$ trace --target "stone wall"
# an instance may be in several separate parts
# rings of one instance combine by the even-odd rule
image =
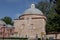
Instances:
[[[46,19],[45,21],[44,16],[32,15],[26,15],[28,16],[23,16],[18,19],[20,20],[15,20],[14,23],[15,31],[19,33],[16,34],[22,36],[20,37],[25,37],[27,34],[27,37],[34,37],[32,38],[36,37],[36,33],[40,39],[41,35],[41,33],[42,31],[45,35],[45,29]],[[20,19],[20,18],[25,18],[21,20]]]

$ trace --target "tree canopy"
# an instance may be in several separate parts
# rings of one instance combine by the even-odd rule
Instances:
[[[60,14],[60,0],[54,0],[56,1],[55,5],[56,3],[56,8],[55,9],[58,14]]]
[[[43,1],[38,3],[37,5],[36,3],[36,8],[40,9],[46,16],[47,18],[46,28],[46,32],[60,32],[59,29],[60,31],[60,17],[59,13],[60,11],[58,11],[57,5],[60,5],[60,4],[56,2],[55,4],[55,1],[51,0],[50,1],[50,2],[47,1],[43,2]],[[57,9],[58,12],[56,12]],[[56,9],[56,10],[55,11],[55,9]]]
[[[2,20],[7,24],[13,25],[13,22],[11,17],[6,16],[1,19]]]

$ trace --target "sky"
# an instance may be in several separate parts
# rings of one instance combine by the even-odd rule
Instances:
[[[39,1],[42,1],[40,0],[0,0],[0,19],[6,16],[8,16],[12,18],[13,19],[19,18],[18,17],[18,16],[23,14],[23,12],[27,9],[31,7],[29,6],[33,3],[37,4]]]

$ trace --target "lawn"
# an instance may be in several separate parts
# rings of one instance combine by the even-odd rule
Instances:
[[[27,38],[0,38],[0,40],[27,40]]]

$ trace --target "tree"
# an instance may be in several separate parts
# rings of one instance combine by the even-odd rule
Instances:
[[[38,9],[40,9],[46,15],[47,18],[47,23],[46,23],[46,32],[55,32],[56,33],[56,32],[60,32],[59,30],[60,30],[60,16],[59,13],[60,13],[60,4],[59,3],[60,3],[60,0],[59,1],[58,0],[50,0],[50,2],[42,2],[42,3],[41,2],[35,5],[37,6]],[[56,34],[56,38],[57,38],[57,34]],[[55,3],[55,1],[57,2]],[[55,4],[56,4],[56,5]],[[57,12],[57,13],[56,13]]]
[[[57,2],[55,3],[56,5],[55,11],[59,14],[60,14],[60,0],[54,0]]]
[[[51,4],[51,2],[55,4],[55,11],[58,13],[56,14],[60,14],[60,0],[49,0],[50,2]]]
[[[49,11],[48,6],[49,5],[51,5],[47,2],[44,2],[43,1],[39,2],[37,5],[36,3],[36,8],[37,8],[42,11],[46,16],[48,11]]]
[[[7,24],[13,25],[13,22],[11,17],[5,16],[5,17],[0,20],[2,20]]]
[[[53,5],[50,5],[52,4],[46,1],[46,2],[41,1],[43,2],[40,2],[37,4],[36,5],[37,8],[39,9],[46,15],[47,19],[46,31],[49,32],[53,31],[54,30],[55,32],[55,29],[53,25],[53,22],[51,20],[54,18],[55,12]],[[53,27],[52,28],[52,26],[53,26]],[[49,30],[48,31],[48,29],[49,29]],[[53,30],[52,31],[52,29],[53,29]]]

